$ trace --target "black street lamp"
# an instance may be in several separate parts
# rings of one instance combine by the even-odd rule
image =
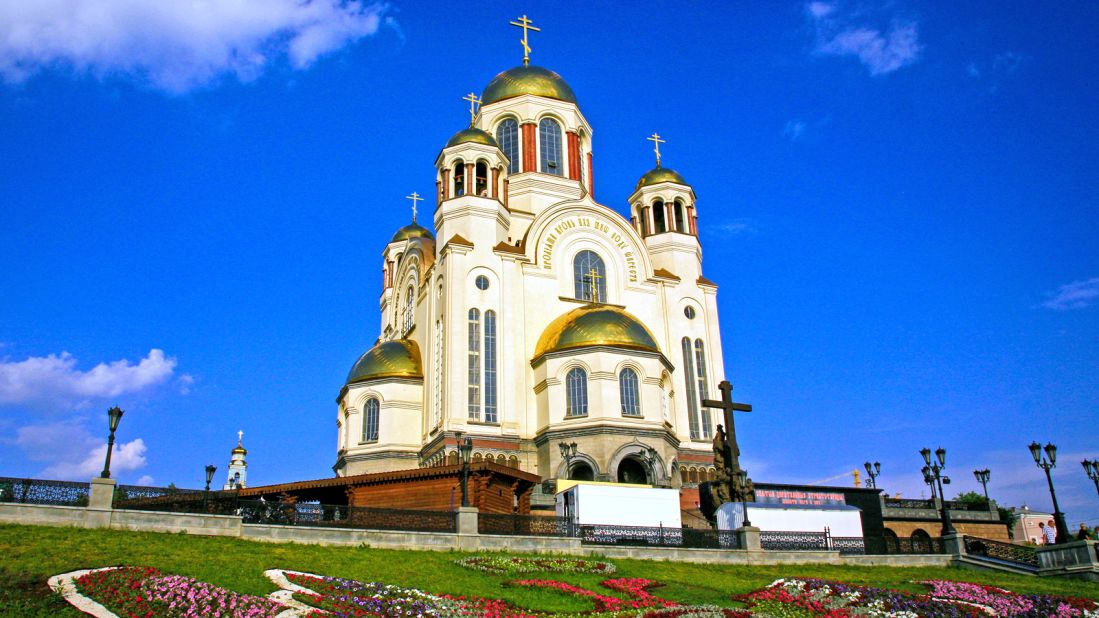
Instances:
[[[1051,443],[1047,443],[1044,448],[1037,442],[1032,442],[1028,447],[1037,466],[1045,472],[1053,504],[1056,532],[1055,543],[1059,544],[1069,542],[1069,536],[1064,514],[1060,511],[1055,492],[1050,470],[1056,466],[1056,455],[1057,447]],[[1043,449],[1045,454],[1043,458]]]
[[[940,501],[940,515],[942,523],[941,534],[943,536],[956,534],[949,513],[948,505],[943,485],[950,484],[950,478],[941,474],[945,466],[946,450],[940,447],[934,451],[935,461],[931,460],[932,451],[926,447],[919,451],[925,462],[923,470],[925,482],[932,486],[933,500],[937,484]]]
[[[210,464],[205,467],[206,480],[204,494],[204,511],[207,510],[211,482],[217,469],[215,465]]]
[[[461,433],[456,434],[461,462],[461,503],[462,507],[469,507],[469,502],[468,487],[469,469],[473,447],[473,443],[470,437],[461,438]]]
[[[990,503],[990,501],[987,490],[987,484],[990,479],[990,470],[986,469],[981,470],[974,470],[973,473],[976,479],[982,486],[984,495],[986,499],[986,503]]]
[[[869,477],[865,485],[872,488],[877,488],[876,479],[880,474],[881,466],[880,462],[874,462],[872,465],[871,462],[865,462],[864,467]]]
[[[571,460],[577,455],[577,443],[575,442],[568,443],[560,442],[558,446],[562,458],[565,464],[565,479],[569,479],[571,476]]]
[[[110,478],[110,467],[111,457],[115,440],[115,433],[117,428],[124,413],[124,411],[117,406],[108,409],[109,427],[109,436],[104,468],[100,476],[105,479]]]
[[[1097,493],[1099,493],[1099,461],[1095,460],[1083,460],[1081,463],[1084,468],[1088,478],[1092,480],[1096,487]]]

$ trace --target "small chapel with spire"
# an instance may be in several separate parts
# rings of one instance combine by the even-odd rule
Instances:
[[[479,93],[468,94],[470,122],[446,140],[435,159],[435,197],[428,228],[416,221],[420,194],[411,193],[413,221],[397,230],[381,250],[382,285],[378,337],[352,366],[336,400],[338,433],[334,471],[341,476],[457,463],[459,440],[472,438],[474,461],[489,461],[551,478],[673,485],[712,479],[715,414],[701,402],[713,398],[724,375],[716,285],[703,275],[696,194],[682,175],[662,165],[660,136],[653,132],[655,167],[641,174],[626,204],[608,205],[595,200],[593,131],[573,90],[557,72],[530,64],[530,33],[539,31],[525,15],[511,24],[522,29],[523,64],[499,73]]]

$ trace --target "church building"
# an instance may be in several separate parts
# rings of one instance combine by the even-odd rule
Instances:
[[[471,122],[446,140],[436,158],[436,191],[431,230],[417,223],[413,193],[413,222],[397,230],[381,250],[380,336],[353,365],[338,396],[336,475],[345,476],[457,463],[459,440],[472,438],[474,460],[503,464],[550,479],[567,478],[676,486],[712,478],[712,444],[718,416],[700,402],[713,397],[724,373],[715,284],[703,275],[696,194],[681,174],[660,164],[660,137],[653,134],[657,166],[641,174],[623,210],[598,202],[594,190],[596,143],[578,97],[558,73],[529,64],[528,30],[535,30],[525,16],[513,24],[524,28],[524,63],[492,78],[479,97],[469,95]]]

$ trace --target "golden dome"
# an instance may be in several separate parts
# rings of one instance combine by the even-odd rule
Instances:
[[[669,182],[691,187],[680,174],[673,170],[668,168],[656,167],[643,175],[639,180],[636,186],[635,191],[643,187],[664,182]]]
[[[399,339],[385,342],[374,346],[359,358],[349,373],[346,383],[350,384],[378,378],[423,378],[420,353],[415,341],[404,339]]]
[[[392,238],[390,242],[395,242],[415,238],[426,238],[434,240],[433,234],[425,228],[413,222],[408,225],[399,228]]]
[[[494,147],[498,147],[497,141],[488,133],[480,129],[472,127],[469,127],[454,134],[447,142],[446,147],[450,147],[464,143],[475,143],[482,144]]]
[[[624,310],[610,305],[589,304],[563,314],[549,324],[538,341],[534,357],[536,359],[550,352],[594,346],[607,346],[659,352],[655,338],[639,320]]]
[[[575,94],[559,74],[544,68],[533,66],[519,66],[500,73],[487,85],[481,97],[483,105],[526,94],[535,95],[577,104]]]

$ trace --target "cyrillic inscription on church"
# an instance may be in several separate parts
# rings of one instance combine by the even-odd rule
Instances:
[[[629,279],[632,283],[637,281],[637,267],[636,256],[631,245],[622,234],[617,231],[613,226],[602,220],[589,217],[573,217],[562,221],[554,226],[544,242],[541,255],[543,268],[547,269],[551,268],[553,252],[559,238],[566,232],[570,230],[583,228],[596,231],[608,238],[621,251],[625,261]]]

